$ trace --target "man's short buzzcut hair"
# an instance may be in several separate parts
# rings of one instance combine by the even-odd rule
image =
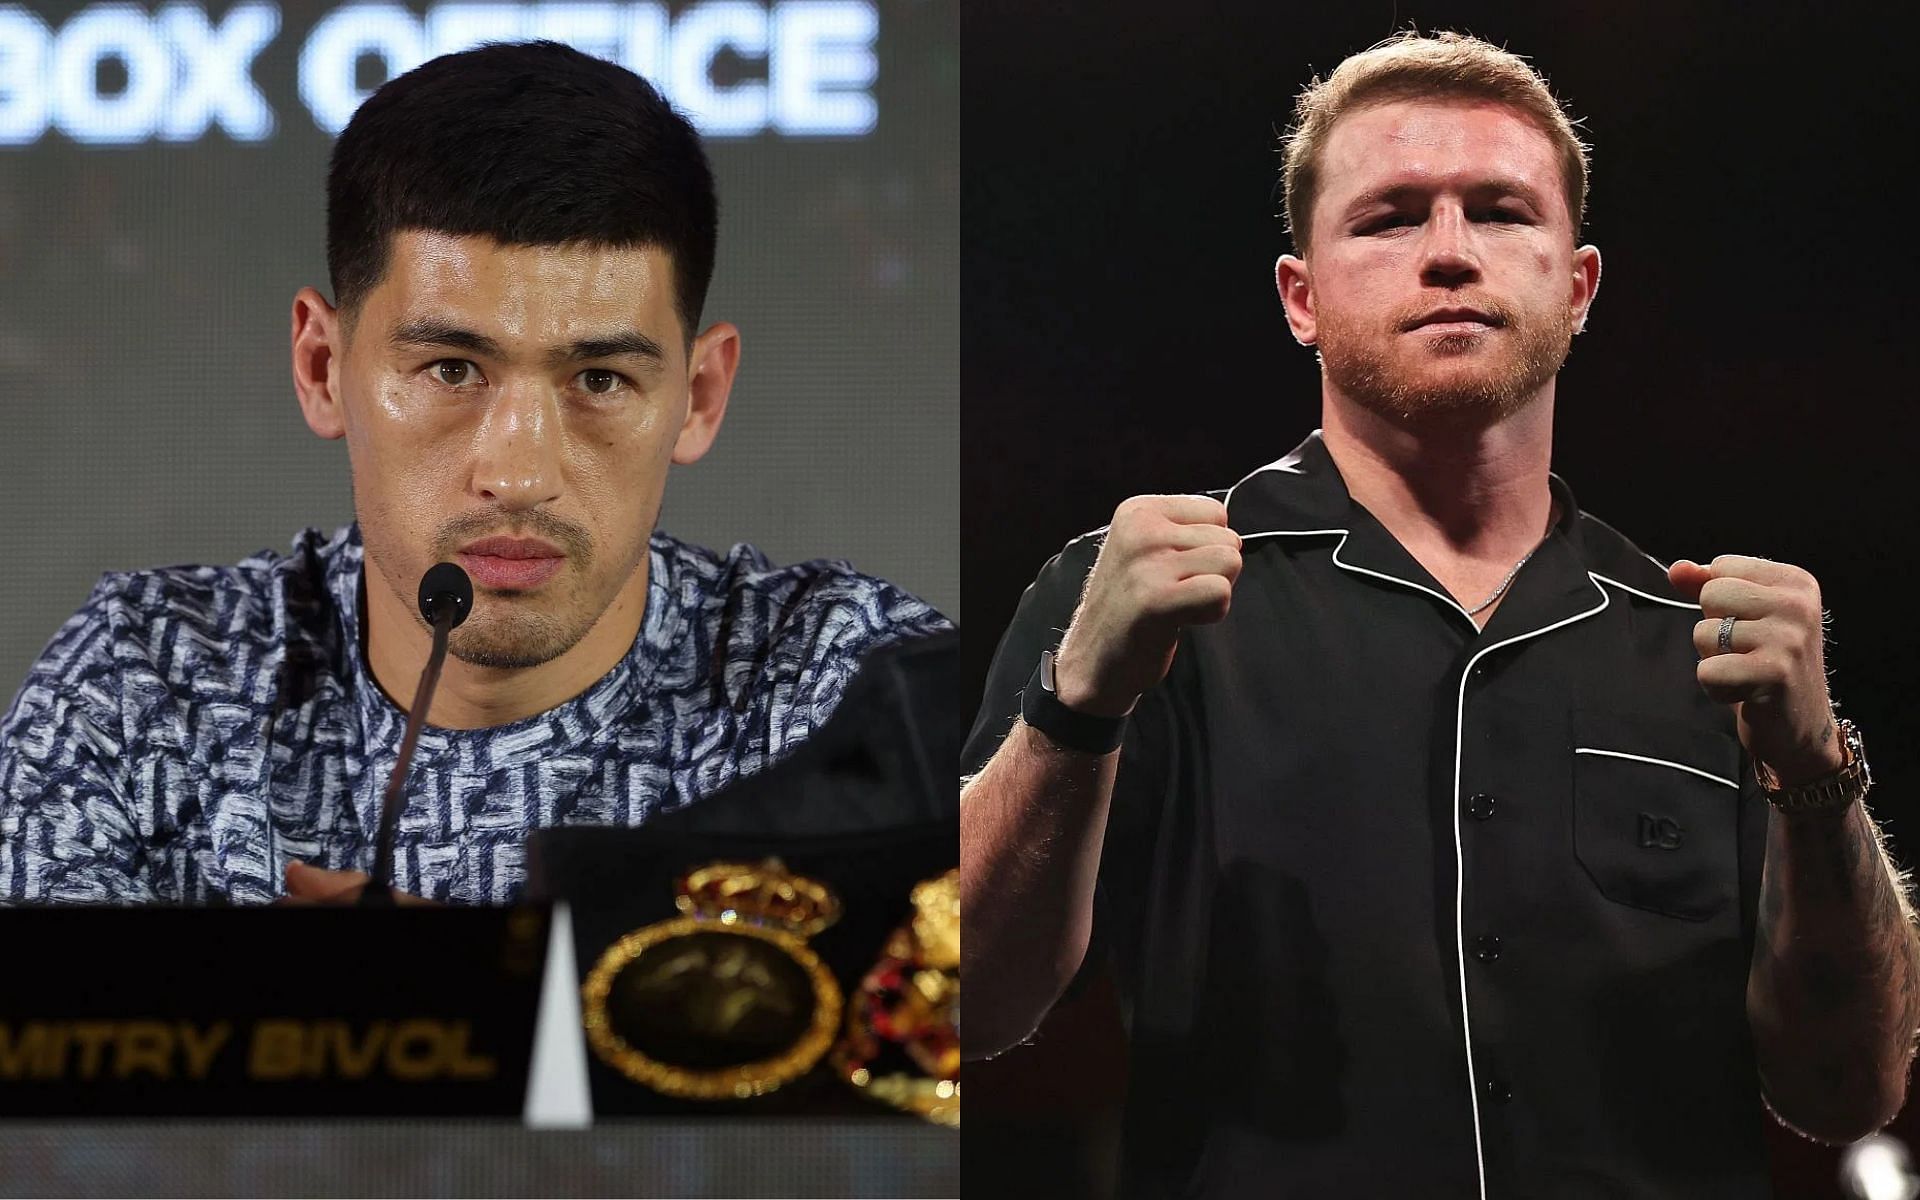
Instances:
[[[1371,107],[1404,100],[1486,100],[1506,105],[1531,122],[1554,143],[1560,159],[1565,196],[1576,242],[1583,224],[1588,183],[1588,147],[1576,136],[1574,121],[1555,98],[1544,78],[1521,57],[1472,36],[1448,31],[1423,36],[1410,30],[1345,59],[1325,80],[1314,78],[1297,98],[1293,124],[1285,135],[1284,196],[1286,224],[1297,248],[1305,254],[1319,185],[1320,160],[1332,128],[1344,116]]]
[[[350,317],[386,274],[393,235],[406,229],[490,237],[502,244],[540,246],[575,243],[658,248],[671,260],[676,311],[689,341],[697,328],[714,264],[718,206],[711,170],[696,130],[646,79],[557,42],[492,44],[434,59],[383,84],[356,112],[333,149],[327,184],[327,256],[335,306]]]

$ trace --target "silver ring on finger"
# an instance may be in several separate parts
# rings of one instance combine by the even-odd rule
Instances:
[[[1731,653],[1733,632],[1736,621],[1735,616],[1724,616],[1720,623],[1717,636],[1717,645],[1720,653]]]

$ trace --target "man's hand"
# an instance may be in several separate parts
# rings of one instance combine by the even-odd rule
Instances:
[[[1209,497],[1188,495],[1133,496],[1119,505],[1054,663],[1058,700],[1069,708],[1094,715],[1116,717],[1130,712],[1142,694],[1166,677],[1183,627],[1216,622],[1227,616],[1234,582],[1242,567],[1240,537],[1228,527],[1226,505]]]
[[[1823,616],[1818,582],[1802,568],[1758,558],[1724,554],[1705,566],[1681,559],[1668,570],[1671,582],[1685,594],[1699,599],[1705,617],[1694,629],[1693,641],[1700,656],[1697,679],[1711,698],[1734,706],[1741,742],[1753,758],[1767,765],[1788,787],[1802,784],[1837,771],[1845,761],[1828,695],[1823,652]],[[1718,646],[1724,617],[1735,617],[1730,652]]]
[[[285,872],[286,894],[275,904],[286,905],[352,905],[358,902],[360,895],[370,878],[366,873],[355,871],[338,871],[319,868],[298,862],[290,862]],[[435,902],[396,891],[394,895],[396,903],[406,905],[429,905]]]

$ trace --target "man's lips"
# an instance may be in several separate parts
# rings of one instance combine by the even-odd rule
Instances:
[[[1500,317],[1481,311],[1468,308],[1451,307],[1434,310],[1403,325],[1403,331],[1432,330],[1439,332],[1452,332],[1496,328],[1504,324]]]
[[[476,541],[463,548],[457,555],[460,564],[481,587],[497,590],[518,590],[538,587],[560,572],[565,562],[565,553],[545,541],[497,536]]]
[[[551,544],[538,539],[520,539],[503,536],[494,536],[471,543],[461,549],[460,554],[519,560],[566,557],[564,552]]]

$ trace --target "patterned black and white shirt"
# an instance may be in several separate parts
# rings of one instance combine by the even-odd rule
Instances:
[[[356,524],[332,534],[303,530],[286,556],[267,550],[236,565],[107,573],[31,670],[0,726],[0,903],[56,901],[267,903],[282,893],[285,865],[295,860],[335,869],[370,869],[380,796],[397,754],[406,717],[374,683],[364,655],[362,546]],[[395,848],[399,888],[445,902],[509,903],[524,885],[524,844],[531,829],[566,824],[630,825],[694,802],[782,757],[828,717],[864,654],[884,644],[949,628],[928,604],[837,561],[775,567],[747,544],[722,555],[655,533],[644,624],[629,654],[584,693],[548,711],[511,724],[475,730],[422,729]]]

